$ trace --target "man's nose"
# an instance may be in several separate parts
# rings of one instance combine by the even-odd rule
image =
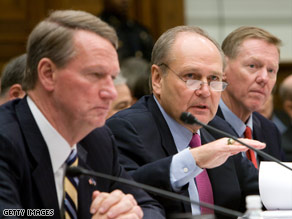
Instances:
[[[264,83],[264,84],[268,82],[269,78],[269,73],[267,68],[261,68],[258,73],[257,80],[258,83]]]
[[[201,95],[205,97],[211,96],[210,95],[210,87],[208,83],[208,82],[201,81],[200,88],[199,88],[195,91],[197,95]]]
[[[114,85],[113,79],[111,77],[109,78],[108,78],[102,89],[100,91],[101,98],[109,99],[113,100],[118,96],[117,91]]]

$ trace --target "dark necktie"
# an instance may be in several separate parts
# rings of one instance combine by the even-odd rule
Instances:
[[[253,163],[256,168],[258,168],[258,166],[255,154],[253,150],[248,149],[248,151],[246,153],[247,158]],[[252,139],[252,132],[250,127],[248,126],[246,126],[246,129],[244,134],[245,138]]]
[[[213,197],[213,193],[212,188],[209,177],[207,173],[206,169],[203,169],[203,173],[202,171],[195,179],[199,195],[199,197],[200,201],[212,204],[214,204]],[[196,133],[195,133],[192,138],[189,145],[192,148],[196,147],[201,146],[201,141],[200,136]],[[213,215],[214,211],[212,209],[204,208],[206,207],[201,207],[201,214],[207,214],[212,213]]]
[[[64,200],[65,212],[65,217],[66,219],[71,218],[77,219],[77,210],[78,204],[77,189],[79,181],[78,177],[72,177],[66,176],[64,180],[64,190],[65,196]],[[78,164],[77,150],[73,149],[66,161],[67,166],[77,166]]]

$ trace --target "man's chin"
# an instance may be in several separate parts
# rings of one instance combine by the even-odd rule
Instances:
[[[196,116],[195,115],[196,119],[205,124],[209,123],[213,118],[212,116],[212,119],[209,115],[208,117],[206,116]]]
[[[259,110],[264,103],[260,102],[255,102],[251,103],[247,108],[249,109],[247,110],[251,112],[250,113],[254,112]]]
[[[193,124],[191,125],[187,125],[188,129],[189,129],[194,133],[196,132],[201,128],[203,127],[197,124]],[[199,116],[195,116],[196,119],[200,122],[204,124],[207,124],[210,120],[205,117]]]
[[[101,127],[105,125],[105,120],[101,121],[97,123],[97,128]]]
[[[91,124],[92,125],[96,127],[97,128],[101,127],[105,125],[106,118],[105,115],[100,115],[96,117],[97,118],[92,119]]]

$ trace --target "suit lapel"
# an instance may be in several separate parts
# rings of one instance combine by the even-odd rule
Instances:
[[[231,125],[226,121],[221,109],[220,106],[219,106],[215,117],[213,118],[209,124],[210,125],[215,127],[230,134],[234,136],[239,137],[237,133]],[[224,137],[226,137],[227,136],[223,135],[208,130],[216,139]]]
[[[264,141],[264,138],[261,131],[262,130],[260,121],[259,120],[255,115],[254,113],[253,115],[253,138],[258,140],[260,141]]]
[[[222,118],[223,119],[225,119],[222,111],[219,105],[217,111],[216,115]]]
[[[45,142],[35,121],[28,106],[26,98],[24,98],[16,108],[16,113],[20,123],[26,143],[28,154],[28,158],[30,161],[30,167],[32,171],[32,179],[36,187],[36,192],[40,197],[42,202],[41,206],[48,209],[55,209],[54,216],[59,216],[59,208],[57,196],[53,171],[48,149]]]
[[[265,142],[266,140],[263,135],[262,129],[261,127],[261,123],[259,119],[258,119],[254,113],[253,114],[253,139],[255,139],[262,142]],[[269,147],[265,147],[267,148],[262,149],[262,151],[267,153],[270,154]],[[259,155],[258,156],[259,161],[265,160],[266,159]]]
[[[178,153],[173,137],[169,128],[159,108],[154,99],[153,95],[151,95],[148,100],[147,105],[148,110],[151,112],[153,116],[157,126],[160,131],[161,140],[162,142],[162,146],[167,156],[173,155]],[[185,202],[182,203],[185,212],[191,212],[191,205]],[[189,197],[189,194],[186,186],[185,188],[181,190],[180,194]]]
[[[200,130],[200,134],[202,146],[204,144],[206,144],[210,142],[215,140],[213,136],[204,128],[201,128]]]
[[[168,156],[171,155],[175,154],[178,152],[177,151],[172,135],[168,126],[160,110],[155,101],[153,96],[151,95],[149,98],[147,107],[152,114],[158,127],[159,128],[162,141],[162,145]]]
[[[89,199],[87,198],[92,196],[92,192],[96,189],[97,182],[96,179],[93,178],[89,176],[81,176],[80,179],[80,183],[78,189],[79,192],[77,193],[79,194],[81,199],[79,203],[83,202],[82,203],[82,205],[84,205],[89,206],[91,203],[91,199]],[[78,154],[79,162],[78,166],[82,167],[89,170],[93,170],[94,171],[87,163],[87,153],[86,149],[81,146],[81,144],[78,144]]]
[[[97,189],[96,186],[96,180],[88,176],[80,176],[79,178],[78,193],[78,218],[91,218],[89,208],[91,204],[91,199],[93,191]],[[78,157],[79,161],[78,166],[91,170],[91,169],[87,164],[87,153],[86,149],[82,147],[80,143],[78,144],[77,145]]]

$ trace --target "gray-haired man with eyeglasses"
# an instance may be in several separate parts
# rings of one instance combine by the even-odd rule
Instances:
[[[171,29],[164,33],[157,41],[152,52],[151,84],[152,88],[152,94],[142,98],[133,106],[116,114],[107,121],[107,125],[111,128],[116,138],[118,147],[121,153],[120,161],[137,181],[189,196],[192,200],[203,201],[240,211],[244,211],[244,199],[246,195],[258,193],[257,170],[246,160],[239,153],[248,149],[238,144],[228,145],[227,138],[223,138],[216,141],[206,130],[196,125],[187,125],[180,121],[181,113],[187,111],[206,124],[215,116],[221,95],[227,84],[224,80],[223,70],[224,66],[224,58],[223,53],[217,43],[208,36],[204,31],[196,27],[180,26]],[[195,205],[161,198],[156,196],[165,209],[168,216],[175,213],[213,214],[212,210],[205,209]],[[265,144],[255,141],[244,139],[245,142],[259,149],[265,148]],[[200,178],[204,172],[204,178],[203,189]],[[193,149],[193,141],[196,137],[196,144]]]

